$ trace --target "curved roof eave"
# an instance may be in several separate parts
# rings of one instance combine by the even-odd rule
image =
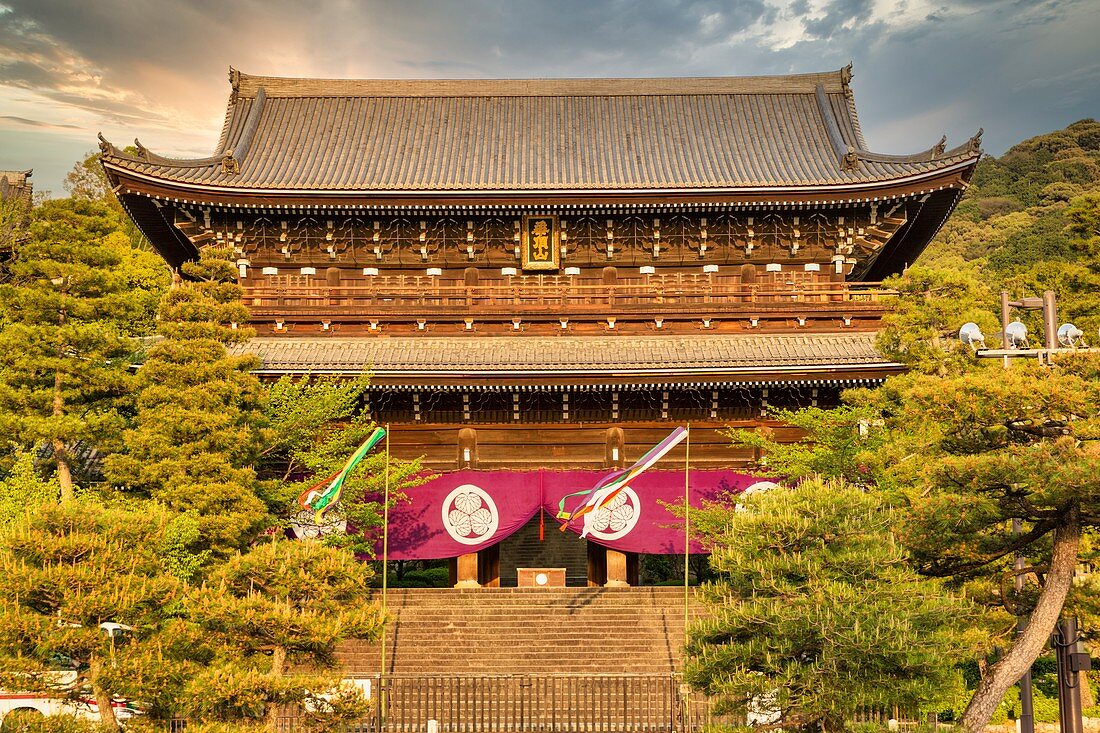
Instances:
[[[696,194],[702,196],[725,195],[731,196],[768,194],[775,195],[793,195],[826,192],[864,192],[918,183],[971,167],[977,163],[981,153],[976,151],[957,161],[944,160],[946,165],[911,175],[887,179],[839,184],[821,184],[790,186],[756,186],[701,188],[632,188],[620,189],[598,188],[546,189],[434,189],[430,190],[412,189],[280,189],[225,186],[212,184],[194,184],[135,171],[122,163],[126,160],[107,156],[103,158],[104,167],[123,175],[181,192],[260,196],[271,198],[292,198],[309,197],[341,199],[356,197],[387,198],[404,197],[422,199],[437,197],[458,197],[462,198],[535,196],[556,197],[566,196],[581,197],[600,195],[646,196]]]

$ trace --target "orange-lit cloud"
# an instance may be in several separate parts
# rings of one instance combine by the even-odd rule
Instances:
[[[0,0],[0,167],[37,168],[36,183],[59,194],[64,170],[55,161],[93,149],[98,130],[120,145],[137,138],[154,151],[170,155],[206,155],[214,148],[224,116],[229,65],[257,74],[336,77],[495,77],[697,75],[758,74],[833,69],[855,60],[855,89],[870,146],[892,153],[926,148],[945,133],[958,142],[984,124],[988,150],[998,153],[1013,142],[1096,113],[1100,90],[1095,38],[1100,37],[1100,15],[1089,0],[658,0],[640,5],[628,0],[491,0],[439,1],[253,0]]]

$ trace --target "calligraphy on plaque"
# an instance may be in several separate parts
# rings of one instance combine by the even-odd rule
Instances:
[[[560,256],[558,223],[556,216],[524,216],[522,224],[522,267],[526,270],[554,270],[559,269]]]

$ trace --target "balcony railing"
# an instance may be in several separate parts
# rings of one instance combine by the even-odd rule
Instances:
[[[434,278],[407,277],[408,282],[345,286],[303,285],[282,287],[263,285],[245,287],[244,303],[254,309],[320,310],[343,309],[380,313],[409,311],[502,309],[512,313],[535,312],[606,312],[610,309],[666,310],[687,307],[779,306],[783,304],[862,304],[870,308],[881,307],[898,293],[881,287],[881,283],[805,283],[792,285],[726,284],[706,282],[603,284],[598,285],[555,283],[536,285],[481,285],[443,284]]]

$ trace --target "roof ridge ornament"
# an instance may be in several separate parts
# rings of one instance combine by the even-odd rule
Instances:
[[[98,132],[97,135],[99,142],[99,147],[102,155],[113,156],[117,157],[119,154],[119,150],[103,136],[102,132]]]
[[[241,72],[230,65],[228,73],[228,77],[231,85],[231,91],[230,104],[236,104],[238,100],[241,80]]]
[[[947,136],[945,134],[941,136],[940,141],[933,146],[931,150],[932,156],[935,159],[943,156],[946,149]]]
[[[860,158],[859,154],[852,146],[848,146],[847,150],[842,159],[842,166],[845,171],[853,171],[858,170],[859,166]]]
[[[840,70],[841,78],[841,83],[845,88],[849,85],[854,75],[853,72],[853,61],[849,61],[847,65]]]
[[[980,127],[976,134],[969,139],[967,143],[967,151],[976,153],[981,152],[981,140],[985,129]]]
[[[231,151],[223,156],[221,160],[222,169],[223,173],[230,174],[238,174],[240,171],[239,163]]]

